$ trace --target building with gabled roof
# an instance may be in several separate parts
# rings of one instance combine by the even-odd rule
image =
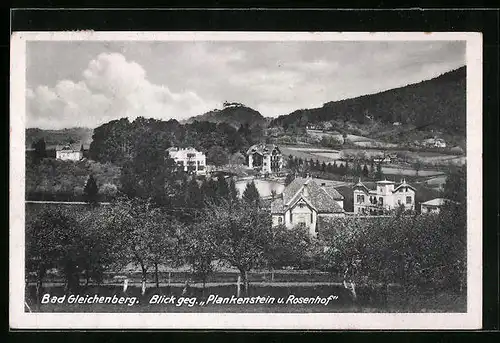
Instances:
[[[436,214],[440,213],[441,209],[441,208],[447,204],[452,203],[456,204],[457,202],[448,199],[442,198],[436,198],[431,200],[421,203],[421,211],[419,211],[423,214],[430,214],[434,213]]]
[[[311,178],[305,178],[297,177],[286,187],[281,195],[271,203],[271,211],[273,226],[284,224],[288,228],[292,228],[301,223],[307,227],[312,235],[316,235],[317,231],[317,221],[319,217],[326,216],[344,216],[343,202],[344,198],[337,190],[330,186],[320,186]]]
[[[60,160],[73,161],[79,161],[83,159],[83,145],[72,144],[68,144],[61,147],[57,146],[56,149],[56,159]]]
[[[255,144],[248,149],[246,153],[248,157],[248,167],[260,171],[262,174],[279,172],[283,166],[283,159],[281,151],[277,145],[271,144]]]
[[[370,189],[363,184],[360,179],[353,187],[354,199],[354,214],[369,215],[367,214],[375,215],[382,214],[387,211],[403,206],[405,210],[415,210],[415,197],[416,189],[404,180],[403,178],[399,184],[397,184],[393,181],[386,180],[376,181],[376,189]]]

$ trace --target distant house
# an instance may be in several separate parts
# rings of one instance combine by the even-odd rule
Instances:
[[[373,158],[373,162],[376,163],[391,163],[391,157],[387,155],[387,156]]]
[[[200,152],[195,149],[191,147],[185,148],[172,147],[166,150],[169,155],[175,162],[180,169],[190,174],[205,175],[206,173],[206,157],[204,153]]]
[[[424,146],[429,147],[444,148],[446,147],[446,143],[443,139],[439,138],[430,138],[424,140],[423,143]]]
[[[278,146],[271,144],[256,144],[247,149],[248,162],[248,166],[263,173],[272,173],[279,172],[283,167],[283,159],[282,154]]]
[[[298,177],[293,180],[284,190],[280,197],[274,200],[271,204],[272,225],[275,226],[283,224],[290,229],[301,223],[305,225],[313,236],[317,234],[317,222],[320,217],[329,217],[344,216],[343,202],[344,198],[337,190],[330,186],[320,186],[311,178],[302,178]]]
[[[453,201],[443,198],[436,198],[431,200],[421,203],[421,213],[424,214],[436,214],[440,213],[441,208],[448,203],[453,202]]]
[[[395,122],[394,121],[393,126],[401,126],[401,122]]]
[[[81,148],[79,149],[75,146],[76,147],[72,147],[71,145],[66,145],[61,148],[56,148],[56,159],[70,161],[78,161],[82,159],[83,157],[83,151]]]
[[[405,210],[415,210],[415,188],[409,184],[403,179],[399,185],[392,181],[384,180],[376,182],[376,189],[372,190],[367,187],[360,180],[353,186],[354,209],[354,213],[357,214],[376,215],[385,213],[384,211],[395,209],[403,205]]]

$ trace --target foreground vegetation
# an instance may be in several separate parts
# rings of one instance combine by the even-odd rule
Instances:
[[[141,276],[141,293],[145,294],[148,280],[160,290],[161,267],[176,268],[187,265],[192,280],[199,281],[203,289],[210,275],[219,269],[230,267],[238,270],[243,287],[242,294],[249,294],[248,273],[255,269],[272,271],[290,267],[301,270],[316,270],[330,273],[332,282],[340,282],[353,303],[360,302],[359,293],[380,294],[384,298],[390,296],[390,284],[398,285],[400,300],[407,308],[417,310],[420,305],[417,295],[442,292],[464,296],[466,291],[466,202],[451,203],[443,209],[439,215],[407,215],[398,213],[390,217],[359,218],[355,217],[337,218],[322,222],[318,237],[309,236],[305,227],[297,227],[291,230],[283,226],[271,227],[271,219],[267,210],[261,208],[257,197],[248,194],[240,201],[230,193],[200,207],[176,208],[161,206],[145,199],[123,197],[109,206],[89,205],[85,212],[73,207],[37,212],[27,216],[26,239],[27,269],[36,281],[35,293],[39,299],[48,270],[56,268],[65,281],[64,291],[69,293],[80,292],[84,285],[105,285],[104,278],[107,273],[122,273],[131,263],[137,267]],[[465,193],[454,187],[465,179],[463,173],[451,177],[447,189],[449,199],[465,199]]]

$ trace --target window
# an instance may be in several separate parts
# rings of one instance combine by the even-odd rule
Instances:
[[[383,197],[379,197],[379,204],[382,205],[383,205]]]
[[[284,219],[280,216],[278,219],[278,223],[281,224],[282,224],[283,220]]]
[[[364,203],[364,195],[357,195],[357,203]]]
[[[302,204],[301,202],[299,205],[300,208],[303,208],[304,206],[303,202]]]
[[[310,222],[313,223],[313,214],[311,211],[310,218]]]
[[[411,196],[407,196],[406,199],[406,204],[411,204],[412,202],[412,197]]]
[[[293,215],[291,211],[290,212],[290,223],[293,223]]]
[[[398,199],[398,205],[401,205],[401,201],[402,200]]]

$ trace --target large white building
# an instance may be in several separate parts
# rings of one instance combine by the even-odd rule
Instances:
[[[169,154],[170,158],[172,158],[180,169],[190,174],[205,175],[206,173],[206,157],[204,153],[198,151],[191,147],[183,148],[172,147],[166,150]]]
[[[70,161],[78,161],[82,159],[83,157],[83,152],[80,148],[80,150],[74,149],[71,146],[67,145],[59,149],[58,147],[56,150],[56,159]]]
[[[283,225],[290,229],[301,223],[302,223],[308,228],[311,235],[316,235],[318,231],[318,220],[322,217],[336,217],[345,215],[343,204],[344,197],[336,190],[330,186],[320,186],[311,178],[303,178],[297,177],[286,187],[281,195],[271,203],[272,226]]]
[[[353,188],[354,198],[354,214],[360,214],[373,215],[382,214],[386,211],[398,208],[403,205],[405,210],[415,210],[415,188],[409,184],[403,179],[400,184],[395,185],[395,182],[386,180],[376,182],[376,189],[373,190],[366,187],[360,180]]]
[[[271,144],[256,144],[247,149],[248,163],[249,167],[259,171],[264,174],[267,173],[273,173],[278,172],[282,169],[283,165],[283,159],[282,154],[280,150],[277,145]]]

